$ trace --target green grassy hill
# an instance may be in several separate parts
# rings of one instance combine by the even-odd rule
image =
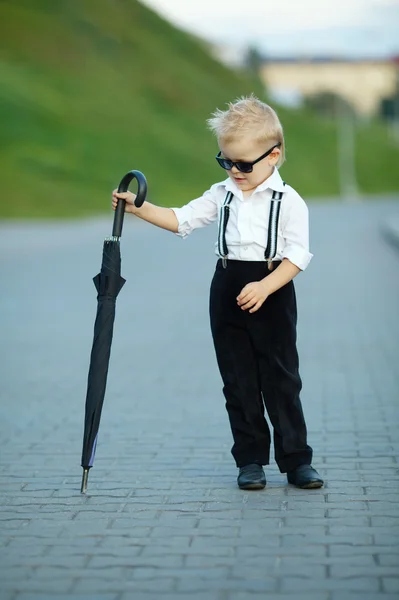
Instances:
[[[1,189],[0,217],[50,217],[87,215],[110,209],[110,192],[126,171],[135,168],[145,172],[149,183],[150,198],[160,204],[179,205],[199,194],[224,176],[213,158],[217,151],[216,141],[206,129],[205,121],[213,110],[240,95],[251,92],[262,93],[259,82],[249,75],[234,73],[212,59],[201,42],[173,27],[135,0],[0,0],[0,14],[2,50],[0,69],[1,160],[0,165]],[[332,195],[338,192],[335,130],[332,125],[303,112],[280,111],[287,138],[288,160],[281,172],[303,195]],[[384,128],[374,125],[359,132],[358,157],[358,179],[364,192],[399,190],[398,160],[399,149],[391,147]]]

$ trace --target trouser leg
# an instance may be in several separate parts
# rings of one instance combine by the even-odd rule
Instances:
[[[234,443],[232,453],[238,467],[252,463],[269,464],[270,434],[264,415],[264,408],[261,393],[258,364],[250,337],[245,324],[245,318],[235,301],[240,289],[240,285],[228,270],[217,268],[211,285],[210,304],[210,312],[211,328],[219,370],[224,384],[223,389]]]
[[[302,384],[299,372],[299,364],[296,343],[296,331],[297,315],[294,283],[290,282],[269,297],[258,312],[247,315],[250,334],[257,356],[259,367],[262,393],[266,408],[274,430],[274,440],[275,458],[281,472],[287,472],[302,464],[311,464],[312,456],[312,449],[307,443],[307,432],[300,397]]]

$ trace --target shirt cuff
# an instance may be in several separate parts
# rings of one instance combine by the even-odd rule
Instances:
[[[187,219],[188,216],[184,206],[181,208],[172,208],[173,212],[174,212],[178,222],[178,230],[175,234],[183,239],[187,237],[193,230],[189,223]]]
[[[287,245],[283,251],[282,257],[289,260],[302,271],[306,269],[310,262],[313,256],[309,251],[302,247],[297,245]]]

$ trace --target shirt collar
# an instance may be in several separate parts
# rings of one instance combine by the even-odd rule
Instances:
[[[285,192],[286,190],[285,186],[279,173],[278,169],[275,167],[271,175],[263,182],[257,187],[254,193],[264,191],[268,189],[279,192]],[[230,177],[219,184],[217,184],[225,187],[226,191],[230,191],[235,194],[241,191],[238,187]]]

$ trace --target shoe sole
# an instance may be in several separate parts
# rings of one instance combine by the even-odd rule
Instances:
[[[260,483],[253,483],[245,485],[239,485],[239,488],[242,490],[255,490],[264,489],[266,486],[267,485],[262,483],[258,482]]]
[[[301,486],[296,486],[299,487],[301,489],[316,489],[321,488],[324,484],[324,482],[322,481],[314,480],[316,481],[312,481],[306,484]]]

